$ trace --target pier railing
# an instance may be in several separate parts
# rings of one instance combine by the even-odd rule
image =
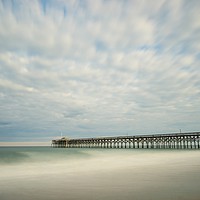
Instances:
[[[134,148],[158,149],[200,149],[200,132],[190,132],[186,133],[181,133],[159,134],[145,135],[125,136],[107,137],[87,138],[69,139],[63,138],[56,140],[52,140],[52,147],[61,148],[132,148],[136,149]]]

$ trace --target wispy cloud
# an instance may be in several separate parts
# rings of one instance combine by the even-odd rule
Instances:
[[[200,60],[200,29],[199,14],[200,2],[195,0],[187,1],[180,0],[176,1],[92,1],[26,1],[22,0],[12,1],[0,1],[0,122],[9,124],[0,126],[0,138],[24,138],[52,137],[61,131],[70,137],[104,135],[127,134],[177,131],[180,127],[184,131],[199,130],[200,110],[199,106],[200,98],[200,70],[199,66]]]

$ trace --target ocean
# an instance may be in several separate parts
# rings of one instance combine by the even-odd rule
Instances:
[[[183,150],[177,150],[167,149],[163,150],[153,149],[122,149],[68,148],[32,147],[0,147],[0,200],[95,200],[200,200],[200,151],[192,149]]]

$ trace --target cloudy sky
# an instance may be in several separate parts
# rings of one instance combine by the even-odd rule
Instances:
[[[179,132],[179,128],[183,131],[200,131],[200,0],[194,0],[156,0],[152,1],[146,0],[76,0],[0,0],[0,141],[29,141],[47,141],[60,136],[60,132],[70,138],[121,135]]]

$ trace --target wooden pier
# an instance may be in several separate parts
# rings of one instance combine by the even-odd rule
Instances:
[[[200,149],[200,132],[190,132],[186,133],[179,133],[161,134],[145,135],[125,136],[107,137],[87,138],[71,139],[63,138],[56,140],[52,140],[52,144],[51,146],[55,148],[122,148],[145,149]]]

